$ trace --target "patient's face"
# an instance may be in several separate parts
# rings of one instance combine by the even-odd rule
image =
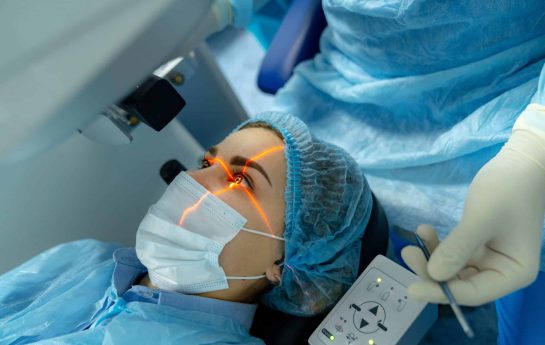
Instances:
[[[247,128],[231,134],[219,144],[209,149],[201,163],[201,169],[188,172],[194,179],[232,207],[247,219],[245,227],[278,236],[283,236],[284,228],[284,193],[286,181],[286,165],[283,148],[283,142],[273,131],[263,128]],[[242,231],[226,245],[220,256],[220,263],[227,276],[250,276],[261,275],[276,261],[283,257],[284,242],[255,234]],[[230,290],[244,287],[254,282],[229,280]],[[223,297],[215,293],[207,293],[211,297]]]

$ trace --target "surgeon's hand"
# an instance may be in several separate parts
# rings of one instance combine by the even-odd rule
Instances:
[[[511,138],[498,154],[480,170],[470,185],[461,222],[441,244],[431,226],[420,226],[417,231],[432,254],[428,264],[418,247],[410,246],[403,249],[402,256],[404,260],[424,281],[415,283],[409,287],[409,295],[415,299],[436,303],[449,303],[436,281],[449,281],[449,286],[459,304],[472,306],[487,303],[528,285],[535,280],[539,266],[545,208],[545,135],[538,129],[532,130],[532,122],[526,121],[523,125],[515,126]],[[524,112],[534,112],[525,118],[542,121],[545,128],[545,107],[531,104]]]

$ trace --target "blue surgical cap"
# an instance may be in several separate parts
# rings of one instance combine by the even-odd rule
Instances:
[[[282,285],[274,287],[262,296],[262,303],[270,307],[286,313],[303,316],[318,314],[333,306],[354,282],[357,278],[362,236],[369,220],[372,207],[372,199],[371,192],[364,176],[358,165],[348,153],[338,147],[315,138],[311,134],[307,126],[298,118],[282,112],[268,112],[260,114],[241,124],[236,131],[253,122],[265,122],[282,134],[285,145],[284,152],[287,164],[287,174],[285,194],[285,256],[282,277]]]

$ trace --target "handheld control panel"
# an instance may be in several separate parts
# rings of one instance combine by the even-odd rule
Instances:
[[[407,294],[407,287],[420,278],[396,263],[379,254],[369,265],[339,302],[327,316],[309,338],[309,345],[335,345],[339,344],[348,345],[386,345],[417,344],[423,337],[437,318],[437,306],[428,304],[410,299]]]

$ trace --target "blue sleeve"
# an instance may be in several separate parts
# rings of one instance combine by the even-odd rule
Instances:
[[[112,258],[113,252],[118,246],[94,240],[86,239],[59,245],[52,248],[38,255],[19,266],[0,276],[0,322],[5,318],[24,309],[38,297],[43,295],[54,286],[54,282],[60,280],[64,276],[69,275],[83,267]]]

